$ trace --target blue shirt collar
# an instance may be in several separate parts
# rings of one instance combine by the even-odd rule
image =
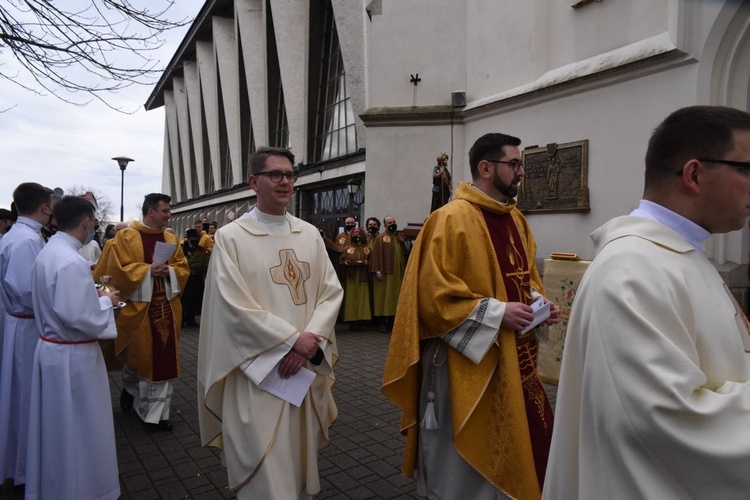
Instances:
[[[660,205],[650,201],[641,199],[638,208],[632,211],[630,215],[648,218],[661,223],[674,230],[679,234],[699,252],[703,252],[703,244],[712,234],[692,221]]]

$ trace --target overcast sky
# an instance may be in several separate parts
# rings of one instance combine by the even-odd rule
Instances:
[[[0,208],[10,208],[13,189],[21,182],[34,181],[52,188],[61,187],[66,191],[75,186],[93,187],[112,201],[114,219],[119,221],[121,172],[112,157],[125,156],[135,159],[125,171],[124,206],[126,220],[140,217],[140,205],[146,193],[161,191],[164,138],[164,107],[147,112],[142,107],[155,85],[133,86],[107,98],[111,103],[127,110],[139,110],[131,116],[117,112],[96,101],[84,107],[78,107],[64,102],[51,95],[39,96],[0,78],[0,109],[13,108],[0,114],[0,162],[3,182],[0,191]],[[164,38],[167,42],[153,57],[159,60],[161,69],[168,64],[189,26],[170,31]],[[204,3],[200,0],[181,0],[169,11],[172,19],[194,18]],[[0,70],[5,74],[18,74],[18,78],[28,81],[8,51],[3,49],[0,53]],[[69,0],[58,5],[88,4],[85,0]]]

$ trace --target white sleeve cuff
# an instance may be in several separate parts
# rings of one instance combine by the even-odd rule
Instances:
[[[270,372],[292,348],[301,332],[297,332],[283,343],[258,356],[245,361],[240,367],[241,371],[256,385],[260,385],[263,380]]]
[[[458,326],[441,337],[447,344],[476,364],[480,362],[486,354],[496,338],[499,331],[506,307],[506,303],[497,300],[493,298],[483,298],[467,318]]]

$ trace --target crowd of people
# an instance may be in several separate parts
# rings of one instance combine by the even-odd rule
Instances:
[[[366,324],[374,322],[379,332],[386,333],[391,331],[408,256],[412,242],[406,239],[403,231],[399,231],[395,217],[387,216],[382,220],[386,230],[380,233],[381,223],[379,219],[371,217],[366,220],[366,233],[359,227],[354,217],[346,217],[343,231],[336,236],[335,240],[329,239],[323,230],[319,230],[344,289],[343,321],[349,324],[349,331],[359,330]]]
[[[529,224],[514,200],[525,173],[519,138],[496,132],[479,137],[468,152],[472,181],[459,183],[453,200],[430,213],[407,260],[408,246],[393,217],[366,219],[364,231],[352,217],[334,240],[287,212],[297,178],[294,155],[287,149],[263,147],[251,154],[249,184],[258,196],[255,207],[223,228],[198,219],[182,241],[168,229],[171,197],[157,193],[145,195],[141,219],[121,229],[107,227],[97,262],[81,254],[98,232],[94,204],[84,197],[62,196],[37,183],[23,183],[14,190],[14,210],[0,213],[0,301],[3,311],[0,376],[0,471],[9,484],[25,485],[26,498],[116,499],[120,494],[107,370],[122,370],[121,411],[133,411],[150,431],[171,431],[170,407],[173,382],[180,377],[179,335],[183,324],[192,324],[200,309],[197,385],[201,444],[221,449],[230,488],[239,498],[297,499],[319,494],[318,451],[330,441],[329,430],[339,414],[332,393],[338,356],[335,328],[340,311],[353,328],[376,317],[381,330],[393,329],[381,389],[403,411],[401,431],[406,435],[403,474],[417,479],[417,496],[432,499],[562,498],[745,498],[750,484],[745,473],[750,463],[750,323],[701,246],[710,235],[741,229],[750,217],[750,113],[724,107],[694,106],[671,113],[653,132],[646,155],[645,192],[637,210],[612,220],[593,233],[597,255],[581,283],[569,322],[555,416],[535,368],[539,340],[534,325],[559,323],[561,309],[547,300],[536,263],[536,243]],[[537,304],[549,311],[537,319]]]

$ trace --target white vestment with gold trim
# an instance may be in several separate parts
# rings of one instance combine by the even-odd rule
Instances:
[[[749,498],[750,486],[750,381],[750,332],[744,315],[712,262],[674,229],[649,218],[631,215],[614,219],[592,233],[597,255],[583,277],[577,292],[564,349],[551,451],[543,495],[544,500],[653,498],[658,499],[716,498],[727,499]]]
[[[328,430],[337,416],[337,410],[331,393],[334,377],[332,369],[337,359],[334,328],[343,293],[318,231],[315,227],[290,215],[270,216],[255,209],[217,231],[206,283],[201,320],[198,371],[199,414],[202,445],[221,448],[228,471],[229,488],[238,490],[238,498],[295,498],[320,492],[317,462],[318,450],[328,444]],[[291,348],[300,331],[312,332],[326,339],[319,344],[326,358],[317,367],[308,362],[304,366],[318,375],[299,408],[259,388],[257,384]]]

